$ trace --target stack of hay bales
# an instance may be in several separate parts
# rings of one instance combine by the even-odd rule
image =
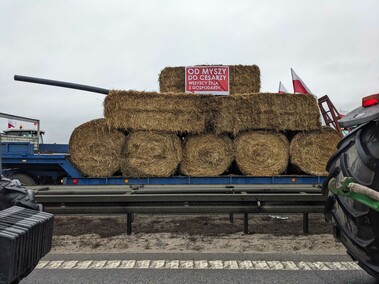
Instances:
[[[256,93],[260,91],[261,84],[260,77],[260,68],[256,65],[229,65],[229,78],[230,95],[238,94],[251,93]],[[185,66],[179,67],[167,67],[162,70],[159,76],[159,80],[160,92],[165,93],[169,92],[176,93],[185,93]]]
[[[161,91],[170,92],[162,93],[112,90],[104,102],[104,119],[88,122],[75,129],[70,140],[70,152],[72,161],[83,174],[93,177],[110,176],[116,172],[121,173],[125,177],[166,177],[176,174],[192,176],[213,176],[236,173],[253,176],[270,176],[285,174],[290,163],[303,173],[315,175],[324,175],[326,163],[334,151],[339,140],[338,134],[329,130],[321,130],[320,115],[316,98],[312,95],[260,93],[260,73],[257,65],[247,66],[230,66],[230,82],[231,96],[194,95],[184,93],[184,67],[168,67],[161,71],[159,78]],[[288,139],[288,132],[295,134],[293,139]],[[237,172],[233,172],[231,165],[238,166]]]

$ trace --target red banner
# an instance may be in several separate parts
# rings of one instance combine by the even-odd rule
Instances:
[[[229,95],[229,66],[189,66],[185,68],[185,93],[205,94],[224,95]]]

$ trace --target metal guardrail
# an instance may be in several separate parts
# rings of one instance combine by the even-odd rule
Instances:
[[[320,185],[241,185],[237,186],[207,185],[179,185],[123,186],[64,186],[30,187],[35,190],[37,202],[43,204],[45,211],[56,214],[127,214],[127,235],[132,233],[133,214],[191,214],[214,213],[223,213],[234,214],[244,214],[244,233],[248,234],[248,215],[263,213],[303,213],[303,232],[308,234],[308,213],[323,213],[326,199],[321,193]]]

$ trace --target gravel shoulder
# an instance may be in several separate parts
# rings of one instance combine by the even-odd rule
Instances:
[[[333,237],[331,224],[325,222],[323,214],[309,214],[309,235],[302,234],[302,214],[256,215],[249,215],[249,234],[243,234],[243,219],[241,214],[235,215],[233,224],[227,215],[136,215],[133,224],[133,234],[129,236],[126,233],[126,216],[56,216],[53,241],[52,253],[121,252],[154,252],[161,253],[168,252],[172,253],[183,252],[223,253],[288,252],[303,254],[346,254],[345,249],[342,244],[336,242]]]

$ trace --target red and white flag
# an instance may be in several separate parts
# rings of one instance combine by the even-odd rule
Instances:
[[[11,128],[15,128],[17,124],[16,121],[12,120],[8,120],[8,129]]]
[[[305,84],[297,74],[296,74],[292,68],[291,67],[292,79],[293,83],[294,93],[307,94],[312,94],[308,87]]]
[[[288,93],[287,89],[285,88],[281,81],[279,83],[279,89],[278,93],[281,94]]]

